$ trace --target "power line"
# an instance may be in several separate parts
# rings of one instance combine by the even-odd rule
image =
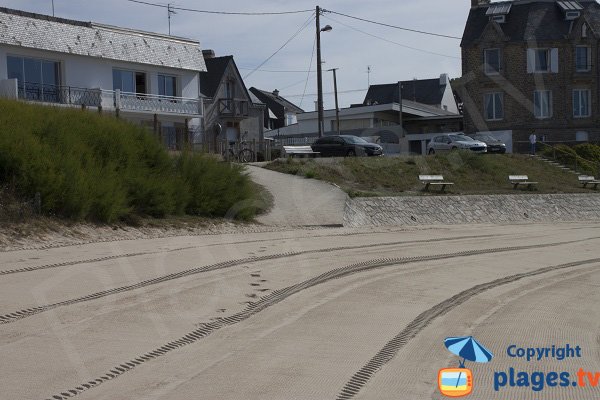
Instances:
[[[361,21],[392,28],[411,32],[416,33],[434,36],[461,40],[462,38],[454,36],[447,35],[418,30],[397,26],[375,21],[370,20],[345,14],[339,12],[328,10],[322,10],[325,12],[331,13]]]
[[[304,96],[306,93],[307,88],[312,66],[313,61],[315,53],[316,43],[317,38],[315,34],[315,39],[313,42],[313,46],[311,55],[311,59],[309,65],[309,69],[307,75],[305,84],[302,97],[300,101],[300,107],[301,109],[304,100]]]
[[[195,9],[179,7],[171,6],[170,9],[191,12],[211,14],[232,15],[258,16],[271,15],[295,14],[302,13],[313,12],[313,9],[307,10],[296,10],[292,11],[272,12],[236,12],[216,11],[212,11]],[[158,4],[140,0],[126,0],[126,1],[145,5],[163,8],[168,8],[168,5]]]
[[[243,79],[246,79],[264,65],[280,51],[285,47],[308,26],[312,21],[314,13],[313,13],[303,25],[279,48],[265,60],[260,64],[253,70],[244,76]]]
[[[316,73],[316,71],[298,70],[273,70],[257,69],[256,72],[278,73]],[[245,67],[238,67],[238,69],[243,70],[255,70],[255,68]]]
[[[435,55],[448,58],[456,59],[460,59],[460,57],[452,56],[440,53],[430,51],[402,44],[382,37],[366,32],[346,24],[339,21],[333,18],[327,16],[323,16],[326,18],[336,23],[344,26],[348,28],[369,36],[375,38],[406,48],[424,53]]]
[[[369,89],[351,89],[353,90],[338,91],[338,94],[345,94],[359,92],[365,92]],[[313,97],[317,96],[316,92],[311,94],[306,94],[284,95],[283,97],[289,98],[294,97],[308,96]],[[324,92],[323,94],[329,95],[334,94],[336,93],[334,92]]]

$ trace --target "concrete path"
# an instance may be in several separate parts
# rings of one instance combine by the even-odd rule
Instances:
[[[247,166],[248,172],[253,180],[264,187],[273,195],[274,203],[272,210],[267,214],[257,218],[258,222],[266,225],[283,226],[312,226],[343,225],[343,210],[348,195],[335,186],[321,181],[276,172],[254,166]]]

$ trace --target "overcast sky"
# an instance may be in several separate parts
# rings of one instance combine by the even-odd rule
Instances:
[[[442,73],[448,73],[451,78],[460,76],[461,68],[459,40],[423,35],[366,23],[335,14],[326,13],[321,19],[321,26],[328,24],[334,28],[331,32],[321,34],[324,75],[323,83],[325,108],[334,108],[333,83],[332,73],[324,70],[338,68],[338,86],[340,106],[345,107],[352,103],[362,103],[368,87],[367,67],[371,65],[370,84],[391,83],[401,80],[436,78]],[[271,16],[243,16],[217,15],[179,11],[171,18],[171,34],[196,39],[203,49],[213,49],[217,56],[232,55],[244,77],[269,57],[299,30],[310,17],[311,13]],[[452,36],[461,37],[470,6],[470,0],[322,0],[319,5],[324,9],[393,25]],[[305,97],[300,96],[304,93],[308,74],[304,72],[270,72],[275,71],[308,71],[315,37],[314,17],[311,23],[282,50],[258,70],[245,79],[246,86],[271,91],[278,88],[281,94],[306,110],[313,110],[316,97],[316,73],[310,73]],[[55,16],[79,20],[96,22],[162,33],[168,33],[167,9],[131,3],[126,0],[54,0]],[[315,9],[316,3],[308,0],[284,1],[280,0],[222,1],[173,0],[173,4],[179,7],[216,11],[251,12],[268,12]],[[0,0],[1,6],[52,15],[52,0]],[[316,70],[316,54],[309,69]],[[146,0],[155,3],[167,4],[160,0]],[[417,51],[403,46],[407,46],[423,50]]]

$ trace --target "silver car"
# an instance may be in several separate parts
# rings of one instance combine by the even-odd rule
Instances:
[[[487,147],[486,143],[474,139],[463,134],[451,133],[453,134],[444,134],[433,137],[427,146],[427,150],[428,154],[435,154],[436,152],[453,151],[451,150],[467,149],[479,153],[487,153]]]

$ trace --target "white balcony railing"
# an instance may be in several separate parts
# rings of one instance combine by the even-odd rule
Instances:
[[[115,108],[125,111],[136,111],[160,113],[180,114],[191,115],[201,115],[201,104],[199,99],[195,99],[179,97],[164,96],[149,94],[121,92],[117,90],[115,91],[107,91],[113,94]]]

